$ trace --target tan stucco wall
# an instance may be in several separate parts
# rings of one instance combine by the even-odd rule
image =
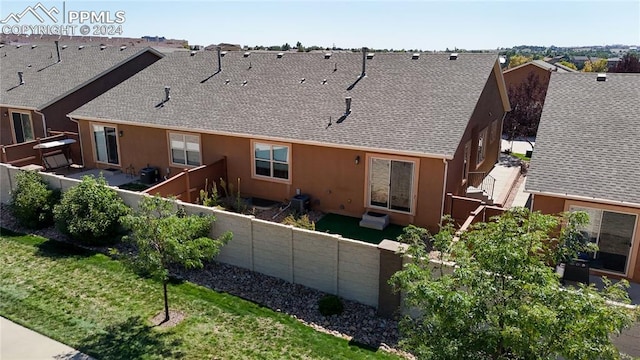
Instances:
[[[634,235],[627,268],[626,278],[636,282],[640,282],[640,215],[640,209],[631,207],[620,206],[600,203],[558,198],[549,196],[535,195],[533,205],[535,211],[540,211],[548,214],[557,213],[569,210],[571,206],[578,206],[606,210],[637,215]],[[615,275],[596,270],[591,271],[595,273],[606,274],[607,276],[616,277]]]
[[[367,155],[390,157],[386,154],[367,153],[363,151],[289,143],[291,151],[291,162],[290,181],[286,183],[254,178],[252,174],[252,139],[208,134],[200,134],[202,164],[209,164],[226,155],[228,180],[237,189],[237,179],[240,178],[240,189],[242,196],[252,196],[279,201],[286,201],[296,194],[296,189],[311,196],[313,209],[357,217],[365,212],[366,193],[365,189],[367,180],[366,163]],[[183,167],[171,166],[167,130],[140,126],[107,124],[116,127],[118,132],[122,131],[122,136],[118,138],[120,165],[95,163],[94,147],[89,121],[80,120],[80,130],[86,168],[121,168],[123,172],[132,165],[138,174],[140,169],[148,165],[160,167],[162,176],[166,175],[166,168],[170,169],[169,177],[183,170]],[[444,174],[444,164],[441,159],[423,158],[411,158],[417,162],[418,176],[418,190],[415,202],[415,212],[411,215],[389,211],[392,222],[403,225],[413,223],[436,231],[441,215],[442,197]],[[355,158],[359,156],[359,164],[355,163]],[[385,211],[374,209],[378,212]]]
[[[524,66],[510,70],[504,72],[504,78],[506,86],[508,91],[510,87],[514,86],[518,86],[523,83],[532,72],[539,77],[540,81],[542,85],[545,89],[548,87],[551,71],[542,68],[531,63]]]

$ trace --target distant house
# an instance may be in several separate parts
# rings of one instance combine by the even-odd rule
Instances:
[[[71,121],[66,115],[159,59],[163,55],[152,49],[135,49],[130,47],[47,43],[49,44],[0,45],[0,126],[0,145],[6,145],[20,143],[48,136],[48,130],[60,132],[78,132],[77,124]]]
[[[512,86],[517,86],[524,82],[531,72],[538,76],[544,88],[548,86],[549,79],[552,72],[565,73],[572,73],[577,71],[558,63],[554,64],[541,60],[534,60],[506,70],[504,70],[504,79],[508,90]]]
[[[446,192],[464,196],[471,173],[485,175],[498,159],[502,118],[510,108],[497,55],[483,54],[312,53],[238,52],[219,53],[206,51],[193,54],[186,52],[171,53],[131,78],[70,114],[79,124],[86,167],[140,169],[151,165],[161,169],[162,175],[170,178],[184,169],[209,164],[224,156],[227,160],[228,181],[241,180],[241,195],[279,201],[290,199],[298,192],[309,196],[311,206],[322,211],[360,217],[367,211],[388,215],[397,224],[414,223],[435,230],[443,213]]]
[[[583,210],[589,213],[591,222],[584,231],[590,239],[598,244],[600,251],[591,257],[591,268],[600,273],[640,281],[640,178],[636,163],[640,149],[637,105],[640,94],[640,74],[607,74],[603,77],[593,73],[568,75],[552,74],[538,132],[535,152],[532,159],[525,190],[533,194],[533,209],[548,213],[555,213],[574,210]]]

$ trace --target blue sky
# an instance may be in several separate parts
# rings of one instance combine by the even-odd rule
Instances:
[[[189,40],[189,44],[234,43],[244,45],[280,45],[286,42],[293,45],[298,41],[305,45],[352,47],[437,50],[455,47],[469,49],[493,49],[518,45],[572,46],[616,44],[640,45],[640,0],[610,1],[385,1],[188,1],[69,1],[64,2],[66,10],[108,11],[112,14],[119,10],[125,11],[125,21],[122,25],[123,36],[136,37],[148,35]],[[0,20],[13,12],[20,12],[28,6],[34,6],[38,0],[26,1],[0,0]],[[62,1],[41,1],[44,6],[62,8]],[[24,17],[21,22],[35,23],[35,19]]]

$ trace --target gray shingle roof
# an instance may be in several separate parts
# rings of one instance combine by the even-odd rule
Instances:
[[[327,60],[324,53],[304,53],[286,52],[281,59],[273,52],[254,52],[245,58],[243,52],[228,52],[222,59],[222,72],[210,78],[217,71],[217,56],[215,52],[200,52],[193,56],[186,52],[171,53],[131,78],[72,113],[72,117],[85,117],[173,128],[178,127],[194,131],[241,134],[247,136],[318,142],[342,145],[452,156],[457,147],[480,95],[497,59],[496,54],[460,54],[457,60],[449,60],[449,54],[422,54],[418,60],[412,60],[412,54],[390,54],[378,53],[366,63],[366,76],[350,90],[346,89],[357,80],[362,68],[362,55],[358,53],[334,53]],[[352,97],[352,113],[341,123],[335,122],[345,113],[345,97]],[[161,107],[156,107],[164,96],[164,86],[171,87],[171,100]],[[330,117],[333,125],[327,127]]]
[[[135,54],[147,50],[139,48],[129,47],[123,50],[116,46],[108,46],[102,51],[98,45],[85,45],[80,51],[77,44],[69,44],[63,49],[64,43],[60,44],[61,63],[57,63],[57,55],[55,45],[51,44],[39,44],[34,48],[29,45],[22,45],[19,49],[14,45],[6,45],[0,48],[0,104],[19,107],[41,109],[52,102],[76,89],[90,80],[124,61]],[[25,84],[19,87],[18,71],[23,72]]]
[[[640,156],[640,110],[640,74],[607,74],[607,81],[597,82],[595,73],[583,74],[552,74],[538,131],[535,149],[526,185],[527,190],[640,204],[640,172],[637,167]]]

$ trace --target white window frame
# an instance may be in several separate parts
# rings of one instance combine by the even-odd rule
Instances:
[[[96,163],[104,164],[110,166],[120,166],[121,162],[120,150],[119,137],[119,132],[118,127],[114,124],[94,123],[90,123],[90,128],[92,147],[94,159]],[[95,126],[99,126],[103,128],[113,128],[115,132],[116,136],[115,135],[116,141],[116,152],[118,163],[112,163],[108,161],[108,152],[107,155],[107,161],[98,160],[98,150],[96,141],[95,136]]]
[[[168,144],[169,156],[169,160],[172,166],[186,168],[190,168],[197,167],[202,165],[201,136],[198,134],[187,133],[177,132],[167,132]],[[189,151],[193,152],[196,151],[192,149],[188,149],[188,143],[195,144],[195,141],[190,142],[188,138],[192,140],[197,140],[198,165],[190,164],[189,165],[188,154]],[[183,152],[185,163],[176,162],[174,161],[173,150],[183,150]],[[172,136],[179,137],[182,139],[180,140],[174,140],[180,142],[184,146],[181,148],[174,148],[173,143]]]
[[[487,139],[487,128],[485,128],[479,132],[478,135],[476,163],[477,165],[475,166],[480,166],[484,161],[486,157]]]
[[[10,113],[10,124],[12,132],[12,136],[14,143],[19,143],[17,138],[16,131],[13,118],[14,114],[20,114],[21,118],[21,123],[23,134],[23,139],[24,137],[24,120],[21,116],[25,115],[28,117],[32,135],[33,139],[24,139],[24,142],[32,141],[36,139],[35,131],[33,124],[33,120],[30,112],[11,110]]]
[[[257,179],[290,184],[292,177],[292,144],[267,141],[252,140],[251,143],[252,178]],[[273,158],[273,147],[283,147],[287,149],[287,157],[286,161],[278,161]],[[274,176],[274,164],[287,164],[287,179]],[[257,161],[269,162],[270,176],[259,174],[257,173],[256,162]],[[256,158],[256,146],[260,146],[269,147],[270,158],[266,159]]]
[[[604,216],[604,212],[608,212],[635,216],[634,226],[632,231],[631,244],[629,247],[629,251],[627,255],[627,259],[623,273],[611,270],[599,268],[595,268],[593,269],[599,272],[613,274],[620,276],[622,274],[627,277],[632,258],[634,244],[636,240],[636,234],[639,223],[638,223],[640,215],[634,213],[587,206],[577,204],[573,204],[568,207],[570,212],[579,211],[585,211],[588,213],[595,211],[599,212],[599,217],[596,222],[595,219],[589,219],[588,230],[592,230],[592,225],[593,227],[595,222],[597,225],[597,234],[595,244],[599,245],[601,233],[602,219]]]
[[[365,208],[376,209],[384,211],[411,215],[415,215],[417,204],[417,194],[419,167],[419,160],[415,158],[400,157],[394,156],[390,156],[379,154],[366,154],[366,175],[365,198]],[[410,185],[410,202],[409,211],[405,211],[391,208],[391,201],[388,199],[387,207],[373,205],[371,200],[372,172],[372,163],[374,159],[410,163],[413,165],[412,174]],[[391,182],[389,178],[389,182],[387,191],[390,198],[391,195]],[[391,177],[391,169],[389,172],[389,177]]]

